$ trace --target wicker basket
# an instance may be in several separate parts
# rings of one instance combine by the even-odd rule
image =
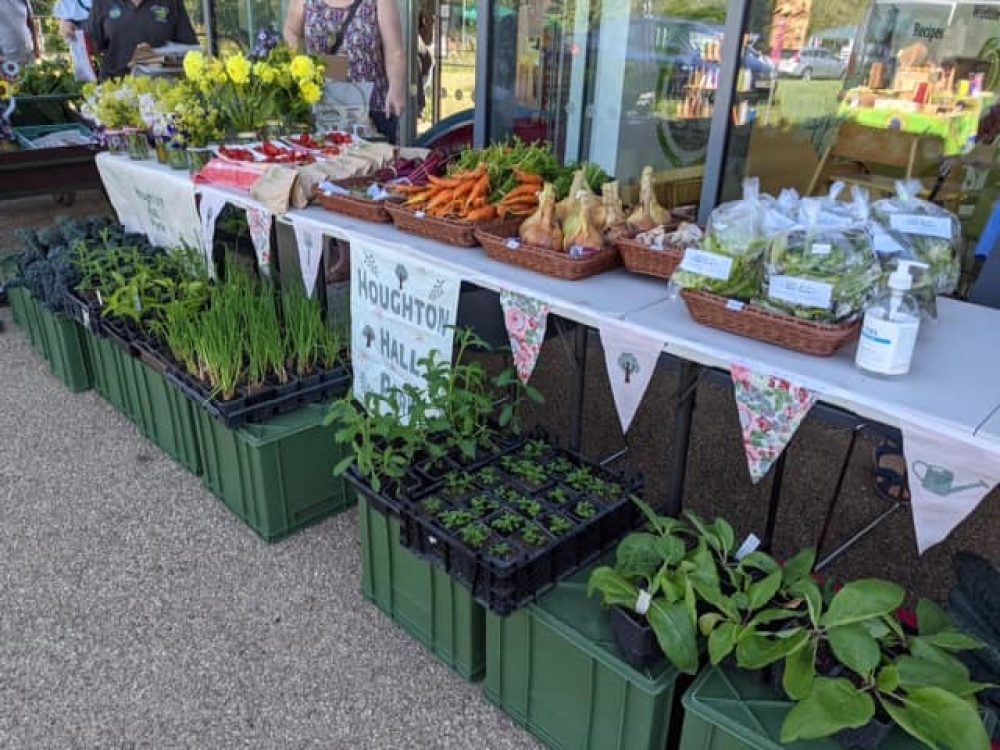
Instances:
[[[465,220],[438,218],[417,214],[422,213],[408,207],[396,204],[385,205],[385,210],[390,214],[394,223],[400,230],[451,245],[462,247],[476,247],[479,243],[476,237],[476,228],[488,228],[503,222],[496,221],[479,224],[475,224]]]
[[[683,290],[681,294],[691,315],[698,323],[736,334],[807,354],[822,356],[831,356],[844,344],[858,336],[861,326],[861,320],[844,324],[828,324],[806,321],[770,312],[749,304],[738,303],[721,296],[702,291]]]
[[[352,195],[326,194],[316,186],[313,186],[313,200],[327,210],[370,222],[381,223],[392,223],[392,218],[386,209],[386,201],[377,201]],[[345,189],[350,190],[368,186],[371,182],[370,178],[361,177],[336,181],[332,184]]]
[[[601,251],[585,258],[573,259],[568,254],[526,244],[517,239],[517,231],[521,222],[518,220],[493,227],[477,230],[477,238],[491,259],[525,268],[552,277],[568,280],[580,280],[612,269],[619,265],[619,253],[614,247],[607,247]]]
[[[684,247],[670,246],[660,250],[656,250],[634,239],[621,238],[614,241],[615,248],[620,252],[625,268],[631,272],[669,280],[676,268],[684,257]]]

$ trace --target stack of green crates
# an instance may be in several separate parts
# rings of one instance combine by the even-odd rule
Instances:
[[[650,670],[636,670],[619,658],[612,636],[610,622],[597,597],[587,597],[588,569],[559,584],[535,603],[505,618],[487,614],[487,664],[484,694],[552,750],[663,750],[667,745],[678,673],[664,661]]]
[[[85,331],[74,321],[61,314],[54,313],[43,306],[25,289],[13,286],[8,293],[15,322],[25,330],[35,351],[48,362],[51,373],[71,391],[78,392],[91,389],[93,381]]]

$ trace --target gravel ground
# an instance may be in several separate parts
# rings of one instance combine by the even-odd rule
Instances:
[[[451,674],[361,597],[356,512],[347,512],[272,546],[262,542],[191,476],[170,461],[92,392],[68,395],[11,325],[7,308],[0,315],[8,327],[0,338],[0,579],[0,748],[136,747],[289,748],[534,748],[539,746],[482,698],[479,690]],[[690,455],[686,504],[708,516],[725,515],[741,534],[762,531],[769,485],[751,486],[742,453],[735,405],[729,390],[705,385],[699,391]],[[903,509],[831,568],[836,576],[887,576],[920,595],[943,598],[951,582],[950,558],[957,549],[972,549],[1000,563],[1000,505],[997,491],[946,541],[923,556],[916,556],[910,513]],[[587,369],[586,453],[602,457],[628,444],[625,467],[645,473],[649,498],[662,497],[672,424],[671,398],[677,379],[666,363],[657,372],[626,442],[617,423],[598,339],[592,336]],[[774,551],[783,556],[814,542],[848,436],[808,419],[791,445]],[[529,420],[565,434],[569,424],[570,364],[558,339],[546,344],[533,382],[548,398]],[[834,545],[885,507],[871,491],[872,442],[863,442],[856,453],[832,535]],[[6,203],[0,221],[0,246],[10,246],[12,226],[42,223],[57,213],[46,199]],[[98,197],[83,195],[74,212],[85,216],[103,206]]]

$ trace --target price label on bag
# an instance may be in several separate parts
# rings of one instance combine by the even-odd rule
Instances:
[[[521,245],[520,241],[516,238],[511,237],[507,239],[506,244],[507,249],[512,250],[518,250]]]
[[[768,295],[770,299],[784,302],[798,306],[829,310],[832,304],[832,285],[798,277],[780,275],[770,277],[768,284]]]
[[[821,255],[825,256],[831,254],[832,246],[828,243],[813,243],[811,246],[811,254],[816,255]]]
[[[732,269],[733,261],[731,257],[705,251],[695,248],[686,248],[680,269],[705,277],[725,281],[729,279]]]
[[[915,214],[891,214],[890,219],[890,225],[892,229],[901,233],[935,237],[942,239],[950,239],[952,235],[951,217],[941,216],[930,216]]]

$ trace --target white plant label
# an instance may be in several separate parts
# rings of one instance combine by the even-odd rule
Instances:
[[[683,270],[709,278],[725,281],[729,279],[734,259],[730,257],[693,248],[687,248],[681,264]]]
[[[648,611],[650,605],[652,601],[652,598],[648,591],[640,588],[634,608],[635,612],[640,615],[645,615]]]
[[[831,308],[833,288],[831,284],[790,276],[779,275],[770,277],[768,295],[770,299],[799,306],[826,310]]]
[[[952,226],[950,217],[940,216],[930,216],[915,214],[891,214],[890,219],[890,225],[892,229],[901,233],[935,237],[942,239],[951,239]]]
[[[811,247],[811,253],[814,255],[821,255],[825,256],[831,254],[832,246],[828,243],[814,243]]]
[[[734,554],[734,558],[738,561],[740,561],[757,550],[761,544],[761,540],[751,532]]]
[[[726,304],[726,308],[732,311],[739,312],[743,310],[745,306],[745,303],[739,300],[729,299]]]

